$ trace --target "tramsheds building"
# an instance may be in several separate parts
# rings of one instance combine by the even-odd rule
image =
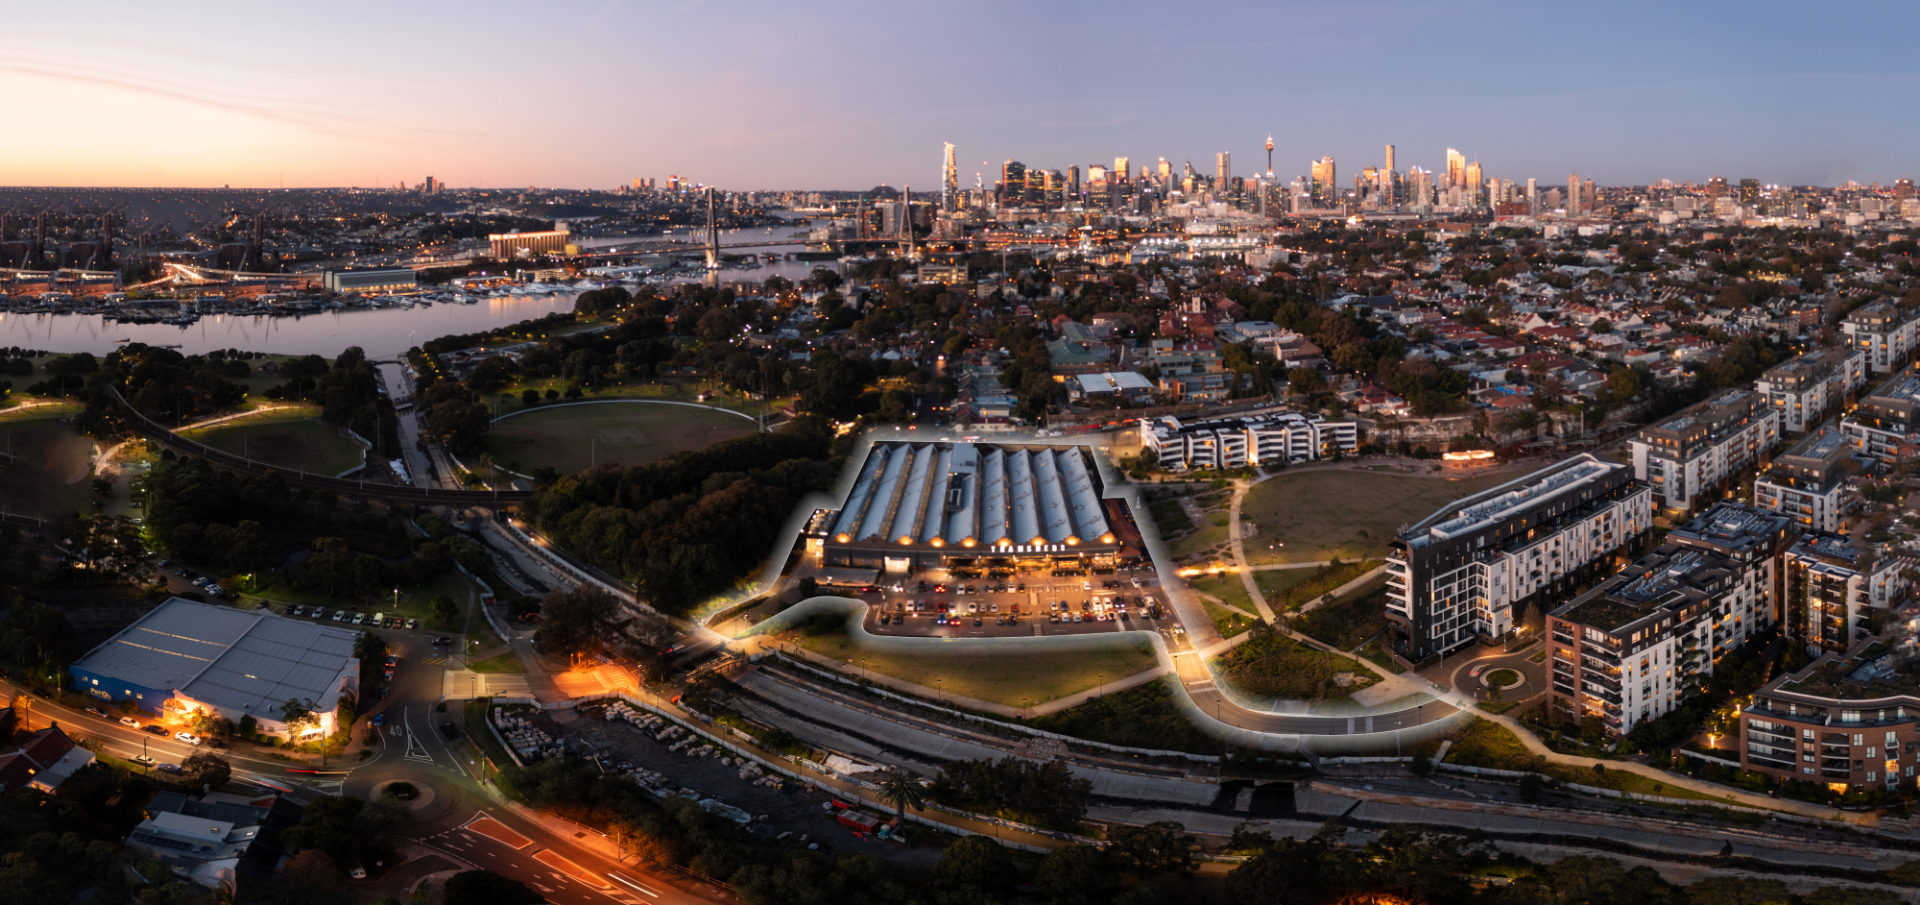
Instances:
[[[827,515],[822,551],[825,566],[898,572],[935,568],[1108,567],[1140,556],[1140,537],[1122,500],[1104,500],[1099,472],[1089,453],[1080,446],[1002,445],[967,442],[884,442],[871,444],[843,508]]]

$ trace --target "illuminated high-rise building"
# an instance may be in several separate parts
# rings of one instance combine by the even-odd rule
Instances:
[[[1915,198],[1914,182],[1908,178],[1901,178],[1896,180],[1893,186],[1893,194],[1895,199],[1899,201],[1907,201]]]
[[[1128,182],[1130,171],[1130,158],[1125,156],[1116,156],[1114,160],[1113,175],[1113,181],[1120,184],[1124,184]]]
[[[1738,201],[1741,206],[1750,210],[1757,208],[1760,202],[1761,186],[1757,179],[1741,179],[1738,185]]]
[[[958,186],[957,167],[955,159],[955,147],[952,142],[944,143],[944,155],[942,179],[942,210],[951,212],[957,208],[959,190]]]
[[[1396,171],[1395,159],[1396,149],[1394,144],[1386,144],[1384,166],[1385,171],[1390,173]]]
[[[1482,173],[1481,166],[1476,160],[1466,165],[1462,186],[1466,192],[1469,206],[1479,203],[1482,184]]]
[[[1729,193],[1728,185],[1725,177],[1711,177],[1707,185],[1707,194],[1709,198],[1717,199],[1727,197]]]
[[[1170,189],[1173,177],[1172,174],[1172,165],[1163,157],[1158,160],[1157,173],[1158,178],[1163,190]]]
[[[1002,206],[1018,206],[1024,199],[1027,180],[1027,170],[1023,163],[1009,159],[1003,163],[1000,191]]]
[[[1448,148],[1446,157],[1445,182],[1446,187],[1461,187],[1465,185],[1465,174],[1466,160],[1463,154],[1454,149]]]
[[[1529,177],[1526,183],[1526,197],[1529,207],[1529,214],[1536,215],[1540,214],[1540,196],[1538,191],[1537,180]]]
[[[1068,167],[1066,182],[1066,191],[1069,200],[1078,200],[1081,193],[1081,173],[1079,165],[1072,165]]]
[[[1214,186],[1216,193],[1224,194],[1230,191],[1230,152],[1222,151],[1216,154],[1216,174]]]
[[[1331,207],[1338,190],[1336,166],[1334,158],[1329,154],[1311,163],[1313,191],[1317,203],[1322,206]]]

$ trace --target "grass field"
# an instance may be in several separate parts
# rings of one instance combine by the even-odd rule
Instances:
[[[1386,628],[1387,622],[1384,612],[1385,594],[1384,590],[1366,594],[1353,595],[1294,618],[1292,624],[1296,631],[1342,650],[1350,650],[1381,633]]]
[[[473,672],[489,674],[516,674],[525,672],[524,666],[517,654],[510,651],[489,658],[473,662],[469,667]]]
[[[1255,571],[1255,581],[1264,596],[1269,599],[1314,577],[1316,573],[1315,568],[1297,568]]]
[[[19,458],[14,465],[0,465],[0,509],[16,513],[51,518],[63,513],[88,510],[93,495],[90,482],[93,441],[58,422],[59,418],[80,410],[78,405],[64,404],[24,407],[16,411],[0,410],[0,449],[8,449]]]
[[[733,414],[679,405],[603,404],[548,408],[509,418],[494,425],[488,436],[488,449],[495,461],[521,472],[547,466],[565,475],[580,472],[594,463],[632,465],[646,464],[679,452],[702,449],[717,442],[752,433],[755,429],[753,422]]]
[[[1118,642],[1106,648],[1069,650],[1035,647],[1033,654],[983,653],[911,653],[883,652],[856,646],[847,635],[834,633],[801,638],[801,646],[849,665],[844,668],[856,678],[866,671],[907,680],[948,695],[960,695],[1013,707],[1038,705],[1154,668],[1157,662],[1148,644]]]
[[[209,428],[183,431],[182,435],[222,451],[250,458],[286,470],[302,469],[313,474],[334,475],[353,468],[360,463],[360,447],[351,439],[340,435],[317,419],[317,409],[310,407],[281,408]]]
[[[1249,561],[1255,564],[1325,561],[1337,556],[1345,560],[1379,557],[1387,543],[1399,529],[1460,498],[1511,479],[1512,475],[1455,480],[1340,470],[1321,470],[1284,474],[1253,487],[1242,504],[1243,517],[1258,523],[1259,534],[1245,543]]]

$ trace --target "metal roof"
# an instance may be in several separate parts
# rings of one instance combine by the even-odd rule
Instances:
[[[337,704],[340,677],[354,661],[355,632],[282,618],[264,610],[246,611],[173,597],[86,655],[74,666],[107,679],[117,679],[150,689],[175,691],[184,697],[228,711],[277,719],[278,708],[290,699],[313,700],[323,712]]]
[[[1004,446],[958,442],[885,442],[874,443],[843,508],[833,519],[833,539],[839,543],[884,543],[908,546],[1078,545],[1115,543],[1085,451],[1078,447]]]

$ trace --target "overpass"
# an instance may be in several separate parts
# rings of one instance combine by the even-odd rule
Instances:
[[[218,467],[252,475],[279,474],[288,485],[311,490],[320,490],[358,498],[429,505],[494,508],[523,501],[533,495],[531,490],[454,490],[379,483],[286,471],[254,460],[210,447],[203,443],[185,438],[158,423],[127,403],[117,387],[109,386],[109,392],[116,405],[129,415],[136,432],[177,454],[199,457]]]

